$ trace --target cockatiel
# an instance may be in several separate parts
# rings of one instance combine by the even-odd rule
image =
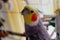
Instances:
[[[47,31],[43,26],[41,21],[39,17],[39,12],[37,11],[40,11],[31,6],[25,6],[21,13],[22,13],[23,16],[25,21],[25,27],[26,33],[29,38],[25,40],[51,40],[51,39]]]

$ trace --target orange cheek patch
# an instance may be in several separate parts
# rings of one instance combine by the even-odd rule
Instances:
[[[32,15],[32,19],[31,19],[33,22],[37,20],[37,14],[35,13],[33,14]]]

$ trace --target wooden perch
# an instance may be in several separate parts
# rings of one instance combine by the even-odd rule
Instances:
[[[10,34],[11,35],[22,36],[24,36],[25,38],[26,34],[25,33],[21,34],[22,33],[17,33],[9,31],[0,30],[0,37],[6,37]]]

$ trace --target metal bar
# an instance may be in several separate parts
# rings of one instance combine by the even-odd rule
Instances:
[[[27,36],[25,34],[17,33],[9,31],[6,31],[10,34],[12,35],[23,36]]]
[[[26,37],[26,34],[17,33],[9,31],[6,31],[7,32],[11,35],[22,36]],[[0,30],[1,31],[5,32],[4,30]]]

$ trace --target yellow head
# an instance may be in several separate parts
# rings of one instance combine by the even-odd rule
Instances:
[[[23,9],[22,13],[24,17],[25,23],[28,24],[32,24],[32,23],[37,21],[38,17],[38,10],[35,8],[31,6],[27,6]]]

